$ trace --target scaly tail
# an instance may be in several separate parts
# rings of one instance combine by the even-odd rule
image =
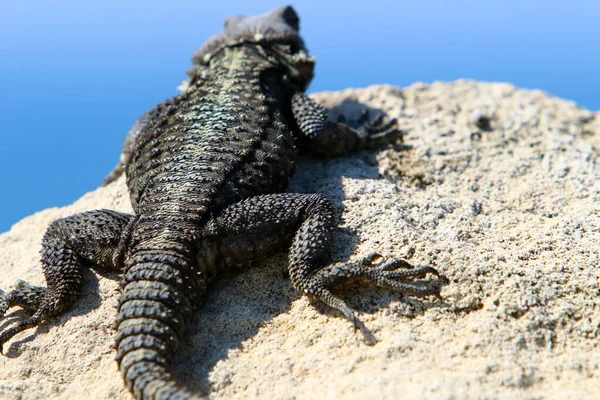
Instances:
[[[129,252],[122,284],[123,290],[120,300],[118,319],[118,333],[116,337],[117,361],[126,384],[137,399],[171,400],[178,399],[198,399],[199,397],[180,387],[175,381],[170,371],[170,365],[175,351],[184,331],[186,322],[197,299],[205,291],[206,279],[193,260],[191,249],[195,247],[181,236],[182,221],[160,221],[160,225],[149,226],[148,217],[145,222],[139,221],[134,237],[144,238],[138,242],[132,244]],[[193,226],[188,226],[186,232],[194,232]],[[179,229],[173,230],[170,225],[177,225]]]

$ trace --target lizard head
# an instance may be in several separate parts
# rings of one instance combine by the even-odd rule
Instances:
[[[193,56],[194,67],[189,71],[190,81],[194,81],[194,75],[200,71],[209,64],[212,58],[226,48],[248,45],[260,47],[261,51],[270,59],[282,65],[287,69],[290,82],[302,90],[307,88],[314,75],[314,69],[315,59],[309,55],[302,39],[299,34],[299,18],[293,7],[288,5],[274,9],[268,13],[260,16],[237,16],[229,17],[225,22],[224,30],[207,41]]]

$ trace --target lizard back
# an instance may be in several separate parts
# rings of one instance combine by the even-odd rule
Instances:
[[[211,61],[211,66],[202,71],[202,77],[192,84],[186,92],[166,103],[136,140],[126,170],[132,204],[137,214],[167,214],[175,212],[199,217],[208,211],[214,211],[244,198],[263,193],[283,191],[295,169],[295,145],[286,120],[282,104],[288,104],[293,92],[282,81],[283,74],[280,67],[268,61],[257,48],[243,45],[226,49]]]

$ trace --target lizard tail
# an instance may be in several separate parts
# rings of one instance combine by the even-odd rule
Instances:
[[[118,326],[116,338],[117,355],[116,359],[126,384],[136,399],[171,400],[196,399],[200,398],[177,384],[170,371],[170,365],[177,346],[182,337],[188,317],[198,296],[203,292],[205,287],[189,254],[189,243],[181,244],[166,241],[163,236],[138,243],[129,255],[122,283],[123,290],[119,302]]]

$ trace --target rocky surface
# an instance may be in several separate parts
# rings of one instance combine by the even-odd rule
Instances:
[[[303,159],[290,190],[326,193],[340,209],[334,257],[357,259],[372,251],[405,258],[416,265],[432,264],[451,280],[443,291],[444,301],[402,297],[392,291],[354,285],[343,294],[368,329],[355,332],[348,322],[308,302],[293,290],[285,273],[285,255],[275,257],[262,266],[223,278],[214,283],[194,319],[174,365],[181,382],[216,399],[339,399],[505,398],[536,399],[594,398],[600,386],[600,164],[600,115],[540,92],[520,90],[510,85],[459,81],[454,83],[416,84],[404,89],[384,86],[315,95],[322,103],[335,107],[332,118],[342,113],[350,124],[366,105],[397,119],[404,133],[404,142],[342,159]],[[0,399],[128,399],[111,350],[118,293],[118,274],[102,271],[86,273],[85,291],[76,307],[55,321],[20,334],[5,346],[6,357],[0,357]],[[37,262],[40,238],[51,220],[92,208],[131,210],[123,178],[111,185],[87,194],[71,206],[43,211],[24,219],[0,237],[0,287],[9,290],[18,278],[37,285],[45,282]],[[16,310],[0,323],[0,330],[23,313]]]

